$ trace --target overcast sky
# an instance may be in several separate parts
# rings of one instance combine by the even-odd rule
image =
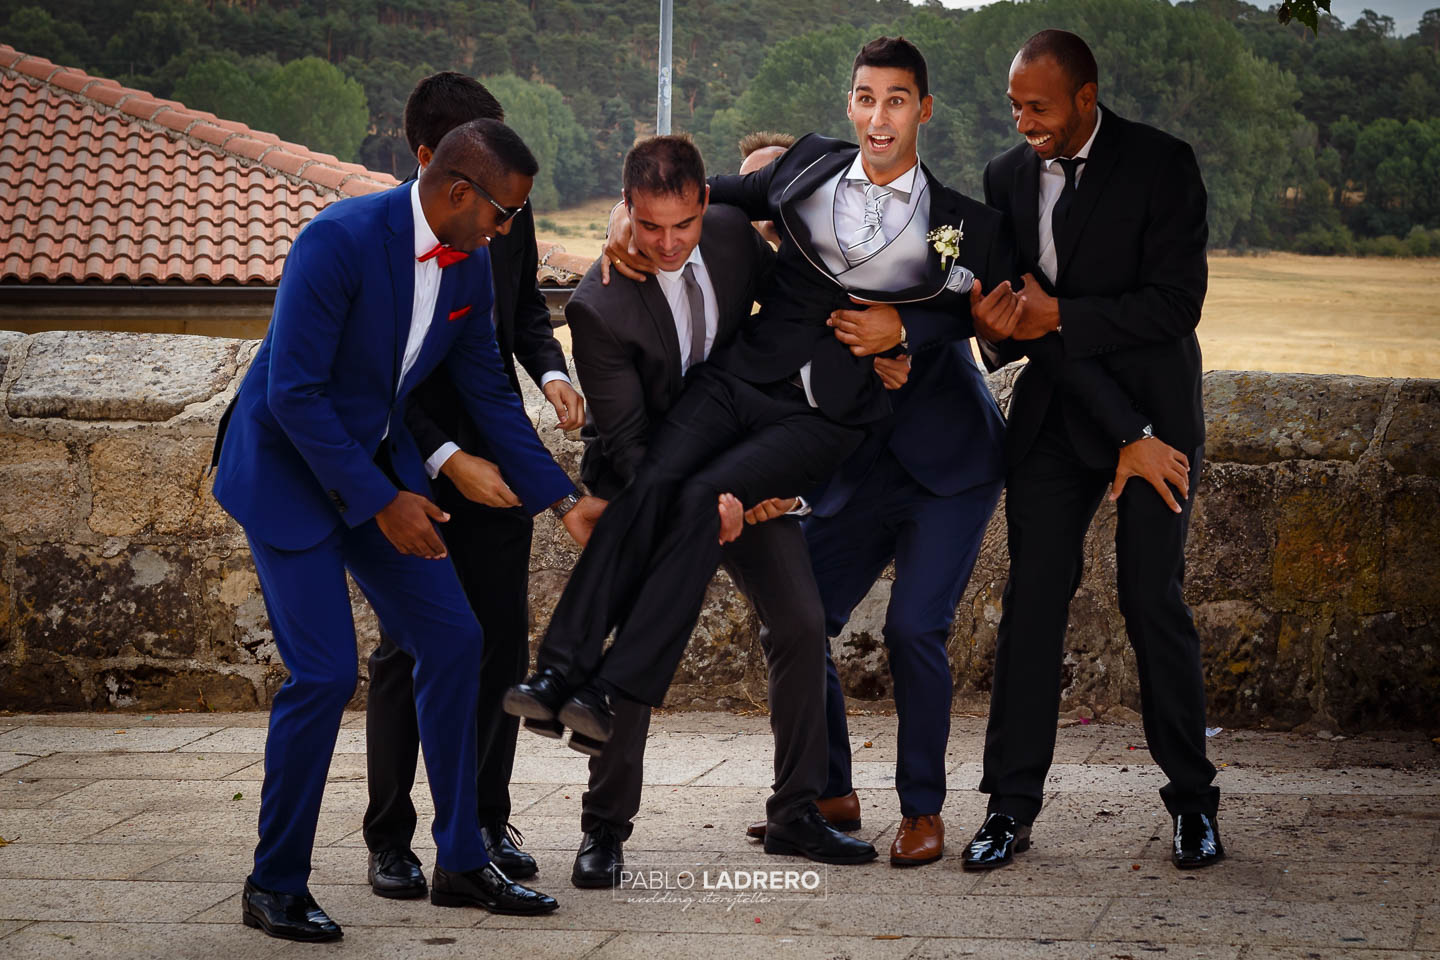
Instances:
[[[1363,10],[1370,9],[1395,19],[1397,35],[1407,35],[1415,32],[1421,15],[1424,11],[1440,7],[1440,0],[1332,0],[1331,13],[1349,25],[1359,18]],[[941,0],[946,7],[971,8],[983,6],[987,0]],[[1270,0],[1250,0],[1263,9],[1269,5]]]

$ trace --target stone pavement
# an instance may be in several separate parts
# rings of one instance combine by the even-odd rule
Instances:
[[[957,855],[980,819],[984,799],[975,793],[984,720],[956,716],[950,744],[949,856],[937,865],[901,871],[882,861],[862,867],[819,868],[819,890],[720,902],[677,903],[684,891],[632,891],[629,903],[609,891],[577,891],[569,885],[585,759],[554,742],[523,734],[514,777],[515,821],[542,867],[536,886],[559,897],[561,910],[546,919],[526,919],[378,899],[365,886],[366,854],[358,828],[365,804],[363,715],[346,715],[320,820],[312,890],[347,932],[342,944],[311,947],[272,940],[239,925],[239,893],[253,842],[262,766],[265,714],[73,715],[0,717],[0,958],[410,958],[414,957],[619,958],[946,958],[1142,960],[1149,958],[1416,960],[1440,955],[1440,748],[1425,738],[1357,739],[1225,731],[1210,740],[1225,794],[1221,822],[1230,860],[1207,871],[1180,873],[1166,861],[1167,820],[1155,792],[1164,779],[1150,762],[1138,727],[1091,724],[1061,729],[1049,801],[1035,827],[1035,847],[1010,868],[981,876],[962,872]],[[676,886],[687,876],[735,879],[758,867],[806,869],[805,861],[766,857],[741,831],[760,813],[770,775],[767,719],[716,713],[657,714],[649,744],[644,805],[626,854],[631,867],[658,871]],[[851,723],[866,838],[887,847],[896,825],[893,716],[860,716]],[[428,864],[434,849],[426,836],[416,849]],[[422,825],[431,801],[417,789]]]

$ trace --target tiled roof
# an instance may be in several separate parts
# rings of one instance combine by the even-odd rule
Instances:
[[[0,138],[0,271],[0,283],[30,282],[276,284],[292,239],[310,218],[333,199],[387,189],[395,179],[204,112],[25,54],[0,43],[0,95],[4,101]]]

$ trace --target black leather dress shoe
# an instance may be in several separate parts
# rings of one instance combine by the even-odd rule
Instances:
[[[572,884],[578,888],[587,889],[614,887],[618,884],[621,870],[624,864],[623,843],[618,834],[610,826],[603,825],[585,834],[575,859],[572,871]]]
[[[373,892],[379,896],[394,899],[416,899],[424,896],[427,891],[427,884],[418,859],[412,852],[391,849],[370,853],[367,876]]]
[[[273,937],[304,942],[326,942],[340,940],[343,936],[342,930],[318,905],[311,894],[297,895],[267,890],[246,880],[242,897],[242,921],[246,926],[259,929]]]
[[[614,716],[609,695],[596,684],[590,683],[579,689],[563,704],[558,713],[558,719],[563,725],[572,729],[571,746],[581,752],[596,756],[610,738],[613,730]]]
[[[982,826],[967,847],[962,865],[964,870],[984,870],[997,868],[1012,863],[1015,854],[1026,850],[1030,847],[1031,826],[1019,823],[1015,818],[999,813],[990,813]]]
[[[785,822],[768,821],[763,845],[766,854],[801,856],[817,862],[832,864],[858,864],[875,860],[878,854],[872,845],[835,829],[821,814],[815,805],[811,804],[804,814],[797,819]]]
[[[1218,862],[1226,857],[1220,838],[1216,818],[1204,813],[1182,813],[1175,816],[1175,828],[1172,851],[1172,861],[1179,869],[1190,869],[1204,867]]]
[[[532,857],[518,848],[523,842],[523,835],[511,824],[504,822],[498,822],[482,826],[481,831],[490,860],[512,879],[524,879],[534,876],[538,873],[538,866]]]
[[[569,695],[569,686],[559,672],[551,668],[544,668],[533,674],[525,680],[507,689],[502,699],[502,708],[508,713],[525,719],[527,728],[550,737],[559,737],[561,732],[556,723],[557,714]]]
[[[431,903],[436,906],[453,907],[480,907],[492,913],[512,915],[535,915],[553,912],[559,906],[553,898],[512,881],[493,863],[488,863],[484,867],[465,872],[452,873],[436,866],[433,874],[431,888]]]

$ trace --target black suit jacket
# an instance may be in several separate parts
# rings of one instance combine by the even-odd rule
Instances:
[[[613,272],[609,286],[601,284],[598,262],[589,270],[565,307],[577,372],[587,399],[587,423],[581,434],[586,446],[581,467],[582,479],[595,495],[612,498],[632,479],[645,454],[649,437],[673,406],[683,387],[678,338],[672,313],[656,278],[638,283]],[[700,250],[717,297],[718,324],[711,355],[733,341],[749,320],[752,306],[774,263],[774,251],[753,229],[746,215],[734,207],[711,203],[704,217]]]
[[[737,205],[753,220],[774,220],[782,238],[774,278],[765,295],[757,322],[747,326],[735,343],[714,358],[716,364],[753,383],[775,382],[794,374],[807,362],[811,363],[811,386],[818,406],[829,418],[845,424],[869,424],[889,415],[891,402],[868,357],[855,357],[825,323],[833,310],[853,307],[850,294],[824,267],[795,209],[797,203],[854,161],[858,146],[813,134],[803,137],[773,163],[744,177],[724,176],[710,178],[712,201]],[[926,281],[902,292],[852,291],[862,299],[892,303],[900,307],[912,349],[971,337],[968,297],[945,288],[948,270],[932,247],[929,251]],[[931,184],[931,225],[966,225],[958,259],[963,264],[985,263],[990,253],[988,245],[999,227],[999,216],[987,207],[943,186],[925,169]]]
[[[537,384],[547,371],[567,371],[564,353],[554,336],[549,311],[537,281],[538,260],[533,211],[528,203],[516,217],[508,233],[496,236],[489,245],[495,294],[496,338],[507,376],[517,395],[520,391],[516,360]],[[465,413],[459,395],[445,370],[441,367],[415,390],[407,406],[406,423],[426,460],[445,442],[456,442],[466,453],[494,460],[482,433]]]
[[[1195,334],[1207,286],[1207,196],[1193,150],[1187,143],[1152,127],[1127,120],[1106,110],[1078,186],[1065,228],[1057,238],[1057,275],[1051,291],[1060,301],[1062,331],[1023,347],[1036,360],[1019,375],[1009,411],[1007,454],[1013,464],[1030,448],[1052,403],[1061,402],[1068,435],[1083,460],[1097,468],[1114,467],[1119,444],[1136,437],[1136,424],[1152,423],[1157,436],[1188,456],[1204,442],[1204,421],[1201,400],[1201,354]],[[1029,272],[1045,283],[1038,265],[1039,158],[1023,141],[989,163],[984,174],[987,201],[1010,217],[1017,248],[1017,273]],[[1094,388],[1077,392],[1064,389],[1070,376],[1089,376]]]

